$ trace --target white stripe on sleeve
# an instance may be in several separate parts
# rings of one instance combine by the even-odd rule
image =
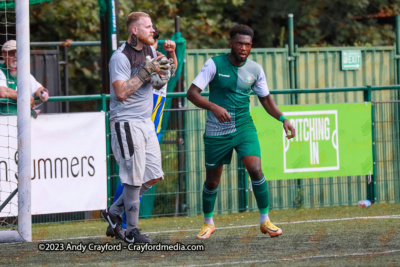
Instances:
[[[207,86],[213,79],[215,75],[216,71],[216,67],[214,62],[211,58],[206,61],[201,70],[197,76],[192,83],[202,90],[204,90]]]
[[[260,70],[259,76],[258,74],[257,80],[253,88],[253,91],[260,97],[264,97],[268,95],[269,95],[269,89],[267,83],[266,77],[264,72],[262,68]]]

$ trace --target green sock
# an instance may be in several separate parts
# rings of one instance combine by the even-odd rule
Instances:
[[[269,195],[267,182],[265,179],[265,175],[261,180],[257,181],[252,181],[252,186],[253,190],[257,203],[257,205],[260,211],[260,214],[268,214],[269,206]]]
[[[213,212],[215,203],[216,200],[218,187],[214,189],[211,190],[206,188],[205,183],[203,186],[203,207],[204,217],[206,218],[210,218],[213,216]]]

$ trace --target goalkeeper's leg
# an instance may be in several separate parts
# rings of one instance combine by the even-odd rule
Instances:
[[[113,203],[115,203],[122,194],[124,187],[124,185],[120,183],[118,185],[114,195],[114,199]],[[141,188],[140,191],[140,202],[142,199],[143,195],[147,190],[151,188],[151,185],[149,185],[146,183],[144,183]],[[126,229],[126,217],[125,212],[123,212],[122,217],[122,221],[121,225],[123,229]],[[107,236],[114,237],[114,233],[110,225],[109,225],[107,229],[106,234]]]
[[[154,133],[155,136],[152,136],[146,148],[146,156],[148,164],[146,167],[144,183],[142,185],[140,189],[139,196],[141,201],[144,193],[152,187],[158,180],[163,179],[163,177],[157,178],[156,179],[150,178],[158,174],[163,174],[161,170],[161,154],[159,144],[159,137]],[[119,183],[115,192],[114,197],[114,202],[121,196],[124,188],[123,184]],[[121,224],[123,229],[126,229],[126,215],[123,211],[122,218],[122,222]],[[113,237],[114,235],[111,226],[109,226],[106,231],[106,235]],[[154,155],[160,155],[155,160]]]

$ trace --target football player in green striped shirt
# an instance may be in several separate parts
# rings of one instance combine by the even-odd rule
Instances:
[[[250,92],[254,91],[265,110],[272,116],[283,123],[283,128],[288,139],[295,137],[295,129],[279,110],[269,92],[265,75],[261,66],[248,58],[252,45],[254,33],[252,29],[245,25],[237,25],[231,28],[229,45],[231,49],[230,53],[208,59],[188,90],[187,97],[192,103],[199,107],[207,110],[206,130],[204,135],[205,153],[206,180],[203,187],[203,209],[205,221],[196,238],[207,239],[215,230],[213,219],[213,211],[224,163],[230,164],[233,149],[235,149],[251,177],[252,186],[260,213],[260,229],[263,234],[267,233],[272,237],[282,235],[282,230],[271,223],[268,216],[269,204],[269,196],[267,183],[261,169],[261,152],[256,129],[250,115]],[[205,89],[208,84],[210,94],[208,100],[200,95],[201,91]]]

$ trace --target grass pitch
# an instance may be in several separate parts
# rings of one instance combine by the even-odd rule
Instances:
[[[106,222],[100,221],[33,225],[33,243],[0,244],[0,264],[35,266],[67,266],[84,265],[107,266],[130,266],[134,265],[147,266],[246,266],[280,265],[301,266],[366,266],[400,266],[400,204],[376,204],[369,207],[337,207],[270,211],[270,219],[283,229],[283,236],[272,238],[259,232],[259,212],[249,212],[214,216],[214,221],[217,228],[214,234],[207,240],[196,240],[195,236],[203,222],[203,216],[158,218],[139,221],[143,232],[149,233],[155,244],[204,244],[205,251],[146,251],[142,253],[125,249],[118,251],[106,251],[102,253],[98,251],[42,251],[38,249],[41,244],[49,246],[50,242],[55,242],[53,246],[82,245],[92,244],[97,245],[105,244],[127,246],[122,242],[105,236]]]

